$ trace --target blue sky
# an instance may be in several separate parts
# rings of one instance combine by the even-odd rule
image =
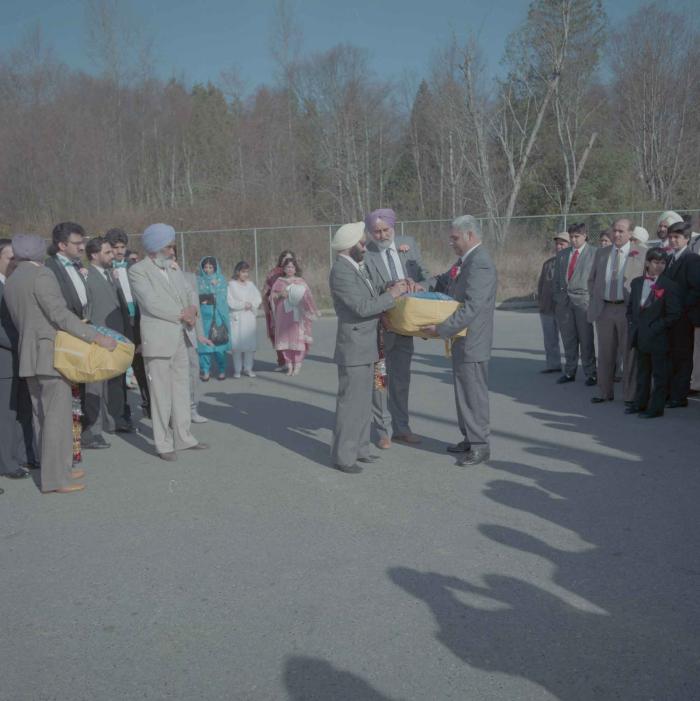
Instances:
[[[384,79],[398,80],[406,72],[419,79],[427,72],[432,56],[453,32],[459,37],[466,37],[470,32],[479,36],[485,60],[492,71],[497,71],[507,35],[526,17],[527,0],[317,0],[290,0],[303,33],[302,48],[304,54],[322,51],[342,42],[368,49],[375,74]],[[236,68],[248,91],[262,83],[273,82],[274,64],[270,54],[270,31],[275,5],[275,0],[119,0],[152,43],[152,52],[157,72],[162,77],[182,77],[189,83],[217,80],[222,70]],[[84,0],[2,0],[0,19],[0,51],[12,48],[27,31],[40,22],[44,38],[62,60],[72,67],[90,71],[91,65],[86,46]],[[643,4],[640,0],[605,0],[605,6],[613,25]],[[669,0],[668,5],[690,11],[693,0]]]

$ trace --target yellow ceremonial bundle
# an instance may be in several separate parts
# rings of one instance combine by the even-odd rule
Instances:
[[[86,342],[63,331],[58,331],[55,338],[54,361],[54,368],[67,379],[75,383],[84,383],[97,382],[110,379],[125,373],[132,362],[135,348],[133,344],[124,339],[117,341],[117,346],[114,351],[110,351],[95,344]]]
[[[403,296],[396,300],[396,305],[386,313],[389,328],[397,334],[409,336],[424,336],[419,330],[425,326],[443,323],[456,310],[462,305],[458,302],[453,300],[431,299],[408,296]],[[465,336],[468,329],[464,329],[456,336]]]

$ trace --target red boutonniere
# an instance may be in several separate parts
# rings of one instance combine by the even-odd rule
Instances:
[[[629,257],[636,257],[638,254],[639,256],[639,251],[635,249],[631,249],[629,253]]]
[[[403,244],[398,247],[398,251],[401,253],[406,253],[410,250],[410,246],[406,244]]]
[[[665,289],[660,287],[654,287],[653,290],[656,299],[662,299],[665,293]]]
[[[450,278],[454,280],[459,274],[459,266],[455,265],[450,269],[449,274]]]
[[[86,279],[88,275],[88,271],[86,268],[82,267],[79,270],[80,273],[84,279]]]

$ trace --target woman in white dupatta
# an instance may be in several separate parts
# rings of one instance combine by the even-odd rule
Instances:
[[[231,324],[231,338],[234,372],[234,378],[240,378],[242,370],[247,376],[252,378],[256,376],[253,370],[254,357],[257,346],[257,331],[256,312],[262,301],[261,295],[254,283],[249,280],[250,266],[246,261],[241,261],[235,266],[233,278],[228,285],[227,299],[230,310]]]

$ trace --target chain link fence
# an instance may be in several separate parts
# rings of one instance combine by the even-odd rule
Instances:
[[[216,256],[225,275],[230,276],[237,262],[243,259],[250,264],[253,278],[259,288],[263,286],[267,272],[275,265],[280,251],[292,249],[299,259],[306,279],[320,305],[328,306],[330,302],[327,282],[333,256],[330,244],[338,224],[278,227],[257,227],[242,229],[179,231],[177,236],[178,258],[184,270],[197,271],[200,260],[206,256]],[[533,297],[542,263],[552,252],[552,237],[574,223],[585,223],[592,243],[597,244],[599,233],[609,227],[616,218],[628,217],[637,225],[645,227],[653,240],[661,210],[572,213],[566,217],[559,215],[537,215],[512,218],[505,241],[500,247],[488,239],[488,219],[479,219],[484,235],[484,241],[494,256],[499,273],[499,300]],[[419,245],[427,268],[434,273],[443,272],[453,261],[454,255],[447,243],[452,219],[397,221],[395,228],[397,235],[412,236]],[[696,222],[700,209],[677,210],[693,216]],[[135,235],[129,244],[136,250],[140,250],[139,236]]]

